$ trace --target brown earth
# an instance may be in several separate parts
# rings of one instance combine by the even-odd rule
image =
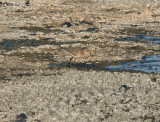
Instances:
[[[145,1],[131,0],[133,1],[119,0],[110,1],[100,0],[67,0],[63,1],[57,0],[30,0],[26,1],[12,0],[0,0],[0,89],[0,120],[5,121],[22,121],[25,117],[17,116],[21,113],[25,113],[27,117],[27,121],[43,121],[47,122],[54,121],[139,121],[159,121],[160,93],[160,78],[159,74],[152,74],[128,72],[110,72],[103,69],[89,68],[78,68],[74,66],[79,63],[93,64],[100,67],[104,67],[113,64],[117,64],[123,61],[138,60],[147,55],[156,54],[160,54],[160,47],[158,44],[137,42],[117,41],[118,39],[138,34],[142,34],[150,36],[159,36],[160,21],[160,10],[158,1],[153,1],[149,0]],[[133,89],[117,91],[123,83],[133,87]],[[72,64],[76,64],[59,67],[54,67],[49,64]]]

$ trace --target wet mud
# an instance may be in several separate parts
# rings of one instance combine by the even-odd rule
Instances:
[[[126,121],[159,121],[159,94],[160,70],[159,66],[160,42],[159,7],[160,3],[151,0],[143,1],[139,1],[113,0],[115,1],[71,0],[62,1],[56,0],[34,0],[30,1],[8,0],[1,0],[0,3],[0,120],[5,121],[43,121],[47,122],[52,121]]]

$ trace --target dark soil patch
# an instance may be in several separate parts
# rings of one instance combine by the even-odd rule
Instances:
[[[70,44],[77,44],[75,43],[87,44],[87,42],[81,41],[74,41],[62,42],[50,41],[49,42],[50,38],[44,38],[39,40],[33,39],[23,39],[13,40],[15,39],[11,40],[5,39],[1,42],[0,43],[0,50],[7,50],[5,51],[9,50],[8,51],[16,49],[22,47],[26,46],[27,47],[34,47],[42,45],[55,45]]]
[[[132,28],[128,27],[129,28],[126,28],[119,30],[121,34],[125,34],[130,36],[133,35],[139,34],[144,35],[150,35],[151,36],[155,34],[157,32],[151,31],[153,30],[148,30],[144,28],[134,28],[136,27]]]

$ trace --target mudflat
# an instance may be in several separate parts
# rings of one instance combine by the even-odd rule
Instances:
[[[118,65],[123,61],[128,61],[139,60],[144,56],[160,54],[160,44],[154,43],[142,43],[146,40],[124,41],[119,41],[120,39],[130,37],[134,35],[140,35],[160,37],[160,14],[159,1],[119,0],[67,0],[63,1],[57,0],[28,0],[24,1],[14,0],[0,0],[0,120],[6,122],[26,122],[34,122],[71,121],[86,122],[91,121],[95,122],[104,121],[140,121],[148,121],[146,122],[160,121],[160,73],[148,73],[131,71],[117,70],[111,71],[106,69],[106,67],[114,64]]]

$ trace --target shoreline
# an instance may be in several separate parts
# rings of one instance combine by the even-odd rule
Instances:
[[[84,1],[78,0],[68,0],[64,1],[56,0],[33,0],[27,3],[25,1],[13,0],[11,3],[10,0],[1,0],[0,5],[0,84],[0,120],[5,121],[49,122],[54,121],[58,122],[67,121],[87,122],[90,121],[145,121],[149,122],[154,121],[160,121],[159,112],[160,96],[159,98],[160,84],[160,74],[123,71],[104,71],[92,68],[88,69],[74,66],[81,63],[85,63],[102,67],[105,65],[118,64],[123,61],[128,61],[139,60],[144,56],[156,54],[160,54],[160,45],[158,44],[135,42],[120,42],[115,40],[128,37],[138,34],[142,34],[146,36],[160,36],[159,25],[160,14],[159,7],[160,3],[155,4],[152,0],[144,1],[138,1],[138,0],[126,2],[126,0],[119,0],[106,2],[102,0],[98,2],[89,0]],[[66,62],[73,64],[65,67],[52,67],[48,64],[62,64]],[[86,53],[86,57],[78,57],[71,55],[75,53],[80,56]],[[124,85],[128,86],[128,88],[120,87]],[[73,62],[69,61],[73,58]],[[78,49],[82,50],[80,53]],[[85,48],[87,52],[83,51]]]

